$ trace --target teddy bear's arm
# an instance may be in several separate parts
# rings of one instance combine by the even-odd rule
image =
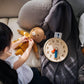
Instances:
[[[15,55],[22,55],[23,53],[22,49],[18,49],[15,53]]]
[[[29,42],[26,42],[22,43],[21,47],[20,47],[23,51],[23,52],[28,48]]]
[[[33,50],[37,58],[38,60],[39,58],[38,48],[36,43],[34,43],[33,48]]]
[[[28,42],[24,42],[26,43],[21,43],[14,49],[16,50],[15,54],[18,55],[22,55],[27,48],[28,46]]]
[[[14,43],[18,41],[18,39],[13,41],[11,42]]]
[[[19,34],[24,36],[29,37],[31,35],[27,32],[22,30],[17,30]]]

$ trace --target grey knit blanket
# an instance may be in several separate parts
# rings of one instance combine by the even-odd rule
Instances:
[[[41,49],[41,54],[40,52],[41,60],[41,71],[42,75],[48,77],[53,84],[78,84],[78,78],[79,72],[78,74],[79,69],[84,63],[84,57],[82,53],[81,52],[79,37],[78,25],[75,18],[71,5],[65,0],[53,0],[52,4],[52,8],[51,8],[49,13],[46,17],[42,26],[44,30],[47,37],[46,40],[43,41],[40,43]],[[69,50],[67,58],[63,61],[58,63],[52,62],[45,57],[43,50],[43,46],[45,42],[47,40],[53,37],[55,32],[62,32],[63,35],[62,38],[66,43],[68,46],[68,50]]]

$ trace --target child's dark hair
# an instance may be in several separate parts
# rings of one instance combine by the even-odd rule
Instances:
[[[13,34],[11,30],[8,26],[3,23],[0,22],[0,51],[2,51],[6,48],[4,47],[10,46],[12,35],[13,37]]]

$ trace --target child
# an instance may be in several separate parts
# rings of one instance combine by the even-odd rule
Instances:
[[[16,70],[16,71],[18,75],[18,84],[50,84],[49,80],[45,77],[41,77],[39,72],[38,70],[34,68],[32,69],[25,64],[25,62],[28,58],[31,50],[34,43],[34,42],[31,38],[30,40],[26,37],[25,36],[21,38],[20,39],[20,40],[13,44],[11,42],[12,34],[13,36],[12,32],[9,27],[2,23],[0,23],[0,59],[4,61],[9,65],[10,65],[11,68]],[[20,43],[27,42],[25,41],[29,41],[29,45],[28,47],[22,56],[18,55],[20,56],[17,56],[13,53],[9,53],[9,51],[15,49]]]

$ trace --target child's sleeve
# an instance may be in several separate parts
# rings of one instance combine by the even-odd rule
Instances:
[[[12,69],[14,67],[14,63],[19,59],[20,55],[16,56],[13,52],[12,55],[5,60],[10,66]]]

